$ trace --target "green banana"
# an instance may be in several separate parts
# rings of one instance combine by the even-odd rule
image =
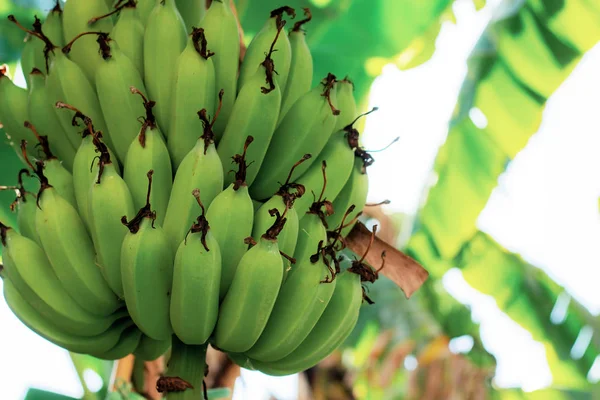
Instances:
[[[123,331],[116,345],[107,351],[97,352],[90,352],[89,354],[97,358],[107,360],[118,360],[134,352],[139,344],[143,333],[135,326],[130,326]]]
[[[92,120],[76,108],[68,104],[60,102],[56,104],[56,108],[62,110],[59,114],[67,115],[66,110],[75,111],[74,117],[71,120],[73,125],[78,127],[77,119],[85,125],[85,129],[80,134],[82,138],[74,158],[73,167],[73,186],[78,210],[81,217],[87,228],[90,228],[88,211],[89,209],[88,202],[89,190],[97,176],[98,172],[98,164],[93,161],[97,158],[96,149],[93,143],[93,138],[97,133],[94,127]],[[115,163],[115,167],[119,173],[121,168]],[[112,159],[116,159],[111,150],[109,150]]]
[[[181,15],[184,20],[186,28],[186,32],[191,32],[193,28],[197,26],[202,21],[205,16],[206,12],[206,0],[175,0],[179,11]]]
[[[27,98],[28,98],[27,90],[16,86],[13,81],[9,79],[7,66],[3,64],[0,68],[0,123],[3,125],[8,137],[18,147],[22,140],[26,140],[30,145],[27,150],[29,154],[35,154],[34,144],[36,143],[35,137],[29,130],[24,127],[24,123],[28,118]]]
[[[30,79],[30,87],[28,101],[28,115],[33,125],[37,127],[42,135],[47,136],[51,151],[63,162],[63,165],[67,170],[72,171],[76,150],[72,143],[69,139],[56,114],[55,107],[50,103],[48,91],[46,87],[46,80],[44,75],[39,69],[34,68],[29,75]]]
[[[128,57],[142,78],[144,74],[143,43],[145,30],[142,22],[139,17],[139,7],[135,0],[127,0],[124,4],[120,5],[114,10],[119,12],[119,17],[112,30],[110,36],[115,40],[123,54]]]
[[[109,142],[113,142],[113,147],[120,161],[124,162],[130,145],[134,139],[139,128],[137,117],[144,114],[144,105],[131,95],[130,89],[132,85],[143,92],[145,89],[142,78],[135,66],[125,54],[120,50],[120,46],[112,40],[105,34],[99,34],[97,39],[100,46],[100,50],[103,60],[96,70],[95,81],[99,102],[108,125],[109,131],[113,133]]]
[[[333,106],[336,104],[335,85],[337,81],[334,75],[329,74],[320,84],[298,99],[290,109],[274,133],[265,158],[254,182],[250,187],[250,192],[253,197],[259,199],[265,199],[276,190],[278,182],[283,181],[292,164],[304,154],[311,154],[315,158],[325,146],[332,133],[339,111]],[[296,172],[301,176],[310,166],[314,159],[300,166]],[[307,122],[306,115],[312,116]]]
[[[155,104],[153,101],[149,101],[140,91],[132,86],[131,93],[141,95],[146,113],[142,126],[136,139],[132,141],[125,158],[124,173],[123,177],[131,192],[135,209],[143,207],[146,202],[147,185],[144,183],[147,171],[154,170],[153,181],[155,189],[151,194],[150,201],[156,212],[156,222],[159,226],[163,225],[173,182],[172,165],[165,141],[156,121],[152,110]]]
[[[247,250],[245,239],[252,234],[254,215],[254,209],[245,180],[247,168],[246,156],[249,146],[253,141],[253,136],[247,137],[243,153],[233,157],[233,161],[238,164],[238,170],[235,175],[235,182],[216,196],[207,212],[207,219],[212,222],[211,232],[221,248],[228,250],[221,252],[222,261],[220,289],[219,297],[223,299],[229,288],[240,260]]]
[[[130,191],[125,182],[117,172],[106,147],[98,135],[92,139],[100,154],[98,164],[98,174],[95,182],[91,185],[88,197],[88,214],[90,225],[90,230],[93,241],[99,267],[106,281],[114,293],[120,298],[124,297],[121,273],[121,249],[127,230],[120,222],[120,217],[125,216],[130,219],[135,215],[133,202]]]
[[[156,4],[156,0],[137,0],[137,11],[138,17],[142,23],[144,27],[147,25],[147,22]]]
[[[279,251],[277,236],[286,224],[285,213],[282,215],[274,208],[271,215],[276,217],[276,221],[260,238],[257,244],[247,251],[240,261],[229,290],[222,302],[214,335],[214,343],[220,349],[230,352],[243,352],[248,350],[256,343],[267,323],[278,295],[283,277],[283,263]]]
[[[294,254],[295,248],[297,243],[299,224],[299,218],[293,204],[294,199],[290,201],[287,195],[274,195],[270,200],[265,203],[255,212],[253,230],[253,236],[260,236],[260,232],[264,232],[269,225],[269,217],[271,217],[270,210],[275,209],[281,213],[287,208],[288,210],[286,216],[287,222],[284,228],[281,232],[278,239],[279,244],[279,248],[283,254],[288,255]],[[292,262],[282,255],[283,269],[283,274],[282,279],[285,280],[289,272],[292,268]]]
[[[31,86],[31,79],[29,72],[35,69],[40,69],[44,68],[45,62],[43,56],[43,44],[33,36],[27,33],[25,37],[20,61],[23,74],[26,78],[27,86],[29,89]]]
[[[250,360],[251,365],[256,369],[264,373],[275,376],[290,375],[307,369],[315,365],[339,346],[349,335],[356,324],[363,297],[360,276],[346,271],[342,273],[335,279],[336,283],[334,292],[322,315],[307,337],[294,351],[282,359],[271,362],[263,362],[256,360]]]
[[[305,188],[301,185],[294,183],[290,183],[291,177],[297,167],[311,157],[307,154],[296,163],[292,167],[284,184],[280,187],[279,191],[257,209],[254,217],[253,236],[258,237],[270,226],[272,219],[271,209],[276,209],[280,214],[286,213],[287,222],[285,226],[278,236],[279,249],[286,255],[293,255],[297,243],[299,224],[299,218],[294,206],[295,202],[305,194]],[[282,256],[284,265],[284,273],[283,278],[285,279],[291,267],[291,261]]]
[[[118,312],[108,316],[100,317],[91,314],[77,304],[67,293],[53,271],[42,249],[33,241],[19,234],[0,222],[0,238],[5,272],[21,295],[41,316],[58,325],[66,333],[82,336],[93,336],[105,332],[115,320],[126,316],[125,312]]]
[[[354,161],[354,166],[348,180],[339,194],[333,202],[334,214],[325,217],[329,227],[339,227],[344,217],[344,212],[353,206],[352,210],[348,215],[346,224],[341,231],[342,236],[346,236],[352,229],[359,215],[361,215],[367,198],[369,183],[368,176],[365,171],[364,163],[362,159],[356,157]]]
[[[205,208],[200,199],[200,192],[196,189],[193,194],[202,209],[202,213],[191,227],[187,236],[181,243],[176,254],[173,275],[173,284],[171,294],[170,318],[173,331],[182,342],[189,345],[199,345],[205,343],[213,331],[219,312],[219,292],[221,277],[222,256],[218,241],[212,234],[209,222],[205,216]]]
[[[135,357],[140,359],[144,361],[151,361],[155,360],[167,352],[171,345],[171,338],[163,340],[156,340],[149,337],[143,334],[138,345],[134,352]]]
[[[25,121],[24,126],[31,130],[36,137],[45,156],[45,160],[40,160],[36,161],[36,166],[32,165],[28,158],[25,150],[26,142],[21,142],[21,148],[25,161],[34,172],[38,168],[42,168],[46,177],[51,181],[58,194],[66,200],[75,208],[77,207],[73,184],[73,176],[51,152],[47,136],[39,136],[36,128],[28,121]]]
[[[214,134],[212,130],[213,125],[218,116],[218,111],[211,122],[208,117],[205,108],[197,113],[203,124],[203,133],[197,141],[195,146],[185,157],[179,167],[175,176],[165,217],[164,228],[173,250],[176,251],[185,236],[189,225],[194,219],[196,212],[194,198],[188,195],[197,187],[202,194],[204,206],[209,207],[215,197],[222,191],[224,178],[222,164],[214,145]]]
[[[171,96],[173,89],[176,67],[174,62],[185,47],[186,41],[185,24],[175,4],[175,0],[158,0],[147,21],[144,37],[144,81],[148,90],[148,95],[157,102],[156,114],[159,125],[168,138],[169,132],[169,125],[171,110]]]
[[[67,57],[73,45],[79,38],[88,36],[89,32],[76,37],[59,51],[58,47],[43,33],[41,25],[37,19],[31,31],[19,24],[14,15],[9,15],[8,19],[22,29],[45,43],[44,52],[48,73],[46,84],[50,101],[53,105],[60,101],[75,105],[91,117],[98,128],[108,137],[110,136],[104,120],[98,100],[94,89],[81,68]],[[75,148],[80,144],[75,134],[78,130],[67,114],[58,112],[58,117],[63,128]],[[113,145],[107,140],[109,147]]]
[[[289,38],[292,55],[288,79],[282,98],[281,110],[279,116],[278,122],[282,121],[284,117],[292,106],[300,97],[311,89],[313,74],[313,62],[311,53],[306,41],[306,35],[303,29],[303,25],[310,21],[312,18],[309,8],[304,9],[306,18],[295,23],[289,34]]]
[[[335,279],[328,279],[330,260],[326,260],[329,255],[316,253],[316,261],[312,256],[300,262],[294,267],[295,273],[287,279],[282,287],[268,322],[258,341],[254,345],[246,354],[251,358],[262,361],[275,361],[286,357],[302,344],[318,321],[325,310],[333,294],[337,283]]]
[[[18,185],[16,188],[17,197],[11,206],[12,210],[17,212],[17,226],[20,234],[34,241],[39,245],[41,245],[41,241],[38,233],[35,227],[35,217],[37,209],[35,194],[26,190],[23,181],[23,175],[32,176],[27,169],[21,169],[18,174]]]
[[[169,131],[167,143],[175,170],[194,146],[198,137],[198,132],[202,132],[202,121],[198,118],[197,112],[204,108],[209,115],[214,115],[215,81],[215,69],[211,57],[214,53],[207,49],[207,41],[202,28],[194,28],[183,51],[179,56],[176,62],[176,70],[171,101],[172,107],[170,115]]]
[[[56,1],[55,5],[46,16],[46,18],[42,24],[42,30],[45,36],[49,38],[55,45],[60,46],[64,46],[66,43],[64,32],[63,11],[60,6],[60,1]]]
[[[273,59],[274,63],[277,67],[278,82],[282,93],[284,94],[288,78],[292,56],[291,46],[289,39],[286,35],[279,36],[278,33],[285,24],[283,17],[284,13],[291,17],[295,17],[295,11],[292,7],[283,6],[272,11],[270,17],[261,29],[252,40],[245,53],[243,61],[240,68],[240,72],[238,80],[238,93],[256,72],[263,60],[265,54],[273,51]],[[276,41],[273,46],[273,37],[276,37]],[[274,47],[274,50],[268,50]]]
[[[305,215],[300,217],[297,243],[293,254],[295,259],[300,263],[310,259],[315,254],[315,250],[320,244],[327,243],[327,233],[326,216],[333,213],[332,203],[325,199],[324,195],[327,184],[325,172],[325,163],[323,163],[322,173],[323,175],[323,188],[318,199],[315,200]],[[297,268],[293,267],[290,276]]]
[[[11,281],[5,277],[3,279],[3,291],[6,302],[11,310],[20,321],[30,329],[42,337],[59,346],[75,353],[87,353],[107,351],[113,347],[118,342],[122,332],[133,324],[129,318],[123,318],[116,321],[107,331],[95,336],[82,336],[69,334],[64,332],[51,321],[43,317],[24,299]]]
[[[264,159],[269,143],[274,132],[281,103],[281,91],[275,72],[275,66],[272,57],[275,44],[283,27],[283,23],[276,32],[270,49],[257,71],[248,81],[241,90],[236,99],[224,132],[218,147],[218,153],[222,160],[227,160],[242,152],[246,138],[251,134],[254,138],[254,144],[247,155],[247,160],[254,166],[248,172],[246,178],[248,185],[252,184]],[[227,167],[224,163],[224,170],[227,186],[233,182],[233,177],[226,172]]]
[[[124,239],[121,254],[121,264],[122,280],[125,300],[130,316],[142,332],[153,339],[162,340],[169,338],[172,333],[169,317],[169,311],[170,295],[173,277],[173,253],[169,245],[165,231],[159,226],[154,226],[154,213],[151,208],[150,201],[150,195],[152,188],[152,169],[147,173],[148,181],[148,188],[146,205],[142,207],[134,218],[128,221],[125,216],[122,220],[129,230]]]
[[[78,304],[91,313],[103,316],[111,314],[120,306],[119,301],[105,281],[95,261],[94,246],[77,211],[71,204],[58,194],[55,188],[50,185],[42,170],[38,168],[36,172],[42,184],[37,199],[39,209],[36,213],[36,228],[39,234],[43,248],[57,276],[65,289]]]
[[[71,0],[65,3],[63,14],[64,38],[65,42],[71,43],[76,39],[69,54],[71,59],[79,65],[90,83],[93,85],[96,72],[100,65],[101,61],[98,57],[94,38],[86,35],[79,39],[78,36],[92,30],[100,32],[110,32],[113,28],[113,23],[110,18],[100,19],[95,19],[95,17],[107,14],[111,11],[109,7],[103,0]],[[82,108],[83,106],[69,98],[65,99],[59,99],[59,100],[68,102]],[[96,116],[92,115],[91,116],[97,125],[99,122]],[[108,137],[108,133],[103,130],[103,133]]]
[[[316,162],[312,164],[310,168],[299,177],[296,182],[303,185],[306,189],[307,193],[317,193],[323,187],[321,198],[333,201],[343,188],[346,182],[349,178],[353,167],[354,157],[354,149],[349,146],[347,137],[348,131],[339,131],[332,136],[323,150],[319,155]],[[305,196],[296,202],[295,207],[302,218],[310,207],[310,196]],[[323,181],[326,165],[329,173],[323,186]],[[351,125],[347,127],[351,131]]]
[[[38,40],[29,33],[27,33],[25,46],[21,58],[21,62],[23,73],[27,80],[27,86],[31,88],[31,78],[29,74],[34,68],[48,72],[44,51],[44,43]],[[38,29],[44,33],[50,40],[58,46],[63,46],[64,42],[62,20],[62,11],[58,0],[55,5],[47,15],[43,24],[36,16],[34,24],[34,29]]]
[[[214,129],[217,143],[220,141],[230,118],[236,97],[237,87],[237,78],[239,66],[240,52],[239,33],[236,19],[229,4],[229,0],[213,0],[205,16],[201,21],[199,27],[204,29],[204,32],[214,54],[212,58],[215,72],[215,90],[223,90],[224,94],[221,112],[221,117],[216,123]],[[215,103],[218,104],[219,100],[215,95]]]
[[[35,216],[37,208],[36,204],[36,198],[34,194],[29,192],[22,192],[21,190],[16,207],[17,213],[17,226],[22,235],[35,241],[36,243],[41,244],[41,240],[35,228]]]
[[[357,114],[357,106],[353,94],[354,88],[353,84],[347,77],[337,83],[336,90],[337,105],[340,112],[340,114],[337,119],[335,127],[333,131],[337,132],[345,129],[348,125],[352,125],[355,121],[355,117]]]

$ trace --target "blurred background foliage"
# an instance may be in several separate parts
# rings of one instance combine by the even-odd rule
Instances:
[[[423,205],[416,216],[385,215],[372,208],[365,222],[387,225],[389,238],[427,268],[431,279],[408,301],[392,283],[383,278],[370,293],[376,305],[364,308],[358,326],[341,350],[307,374],[314,398],[425,399],[591,399],[600,395],[586,377],[600,351],[600,322],[547,274],[503,248],[493,238],[477,229],[476,221],[506,167],[539,128],[546,100],[568,76],[584,53],[600,40],[600,4],[594,0],[503,0],[468,59],[468,71],[449,125],[446,143],[441,147],[433,168],[437,182],[423,192]],[[269,11],[284,4],[295,8],[310,7],[314,18],[307,36],[314,57],[316,82],[328,72],[352,78],[358,102],[366,109],[370,85],[388,63],[407,70],[430,59],[442,24],[454,19],[452,7],[455,0],[288,0],[234,0],[248,42],[259,29]],[[478,325],[472,321],[470,309],[451,296],[442,285],[442,276],[452,268],[459,268],[470,286],[494,298],[499,308],[544,345],[553,380],[552,388],[531,392],[495,389],[492,384],[496,360],[481,343]],[[5,19],[12,12],[22,22],[32,21],[34,14],[42,17],[54,2],[38,0],[0,0],[0,60],[15,69],[25,36]],[[85,356],[71,355],[80,376],[85,369],[95,370],[106,384],[98,393],[85,392],[85,398],[103,398],[112,364]],[[13,185],[20,163],[13,150],[4,142],[0,143],[0,182]],[[0,219],[15,218],[6,211],[13,199],[10,193],[0,192]],[[590,345],[575,353],[574,344],[583,330],[591,336]],[[450,351],[450,342],[459,337],[473,343],[464,351]],[[67,398],[32,389],[26,399]],[[477,126],[471,114],[475,108],[487,117],[486,126]],[[473,0],[477,10],[485,5],[485,0]],[[553,315],[561,304],[561,316]]]

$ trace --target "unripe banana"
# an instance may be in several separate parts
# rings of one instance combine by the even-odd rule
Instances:
[[[64,32],[63,11],[60,7],[60,2],[57,0],[55,5],[46,16],[45,20],[42,24],[42,31],[45,36],[57,46],[63,46],[67,43],[64,36]],[[41,60],[44,60],[43,53],[43,46],[41,46],[42,51],[40,55],[42,56]]]
[[[44,68],[45,64],[43,52],[43,44],[38,39],[27,33],[25,37],[20,61],[23,74],[26,78],[27,82],[27,87],[31,88],[31,77],[28,73],[35,69],[40,69]]]
[[[58,115],[69,115],[65,110],[75,111],[75,116],[70,119],[74,125],[78,126],[77,118],[87,127],[80,134],[82,138],[75,156],[73,166],[73,186],[78,210],[81,218],[89,230],[88,202],[89,191],[92,184],[96,178],[98,173],[98,164],[94,162],[97,156],[96,152],[96,148],[93,143],[93,138],[97,133],[90,118],[83,114],[76,108],[68,104],[58,102],[55,106],[60,109]],[[109,148],[111,159],[115,156]],[[118,172],[120,172],[118,164],[114,164]]]
[[[332,136],[323,150],[319,155],[316,162],[295,181],[303,185],[308,193],[316,193],[323,188],[321,198],[333,201],[343,188],[351,173],[353,167],[354,157],[354,149],[349,146],[346,131],[339,131]],[[295,207],[302,218],[310,208],[311,196],[305,196],[295,202]],[[326,184],[323,186],[323,179],[325,172],[325,165],[327,169]]]
[[[110,36],[115,40],[123,54],[127,56],[139,72],[140,76],[144,77],[144,61],[143,54],[144,26],[139,16],[139,5],[133,0],[129,0],[119,7],[119,17],[112,30]]]
[[[31,87],[31,80],[29,74],[34,68],[48,72],[46,68],[47,66],[44,54],[44,43],[27,33],[26,42],[21,59],[22,70],[27,80],[27,86]],[[58,46],[64,46],[62,19],[62,12],[58,0],[55,5],[47,15],[43,23],[35,16],[34,29],[38,29],[44,33],[50,40]]]
[[[172,107],[171,111],[167,142],[174,168],[175,170],[194,146],[198,138],[198,133],[202,131],[202,122],[197,116],[198,110],[205,109],[209,115],[214,115],[215,83],[215,70],[211,57],[214,53],[207,49],[207,41],[202,28],[194,28],[183,51],[177,59],[173,89],[171,100]]]
[[[233,157],[233,162],[237,163],[239,167],[235,175],[235,182],[217,196],[212,203],[207,212],[207,219],[212,222],[211,231],[220,248],[227,251],[221,252],[222,261],[220,289],[219,294],[220,299],[224,298],[230,286],[239,262],[247,249],[245,239],[252,234],[254,214],[254,209],[245,180],[246,171],[248,167],[246,160],[246,153],[253,140],[253,136],[248,136],[243,153]]]
[[[93,336],[105,332],[115,320],[127,316],[123,311],[104,317],[99,317],[89,313],[78,305],[67,293],[54,273],[42,249],[33,241],[19,234],[0,222],[0,241],[5,272],[20,294],[42,317],[57,324],[66,333],[82,336]]]
[[[287,222],[278,236],[278,246],[281,251],[288,256],[294,254],[298,236],[299,220],[294,204],[297,199],[302,197],[305,193],[304,187],[295,183],[290,183],[291,177],[297,167],[311,157],[307,154],[296,163],[292,167],[284,184],[280,187],[279,191],[263,204],[255,211],[253,230],[253,236],[256,237],[260,236],[262,232],[266,231],[272,222],[272,215],[271,210],[276,209],[281,214],[286,213]],[[284,270],[283,278],[285,279],[291,267],[291,262],[287,258],[282,256],[283,260]]]
[[[90,352],[90,355],[103,360],[118,360],[134,352],[139,345],[142,333],[136,326],[131,326],[126,328],[121,335],[117,344],[107,351],[99,352]]]
[[[42,168],[46,177],[53,182],[53,185],[59,195],[69,202],[75,209],[77,206],[73,184],[73,176],[51,152],[48,137],[39,135],[36,128],[28,121],[25,121],[24,126],[31,130],[37,139],[40,147],[45,156],[45,160],[40,160],[36,161],[36,166],[32,165],[25,151],[26,142],[21,142],[21,148],[23,157],[33,172],[38,168]]]
[[[333,202],[334,213],[326,218],[329,227],[335,228],[341,224],[344,217],[344,212],[354,205],[353,210],[349,213],[346,219],[347,223],[341,232],[342,236],[346,236],[353,228],[357,218],[362,212],[367,198],[369,183],[368,176],[364,170],[364,163],[361,158],[355,157],[354,164],[351,174],[348,180],[340,193]]]
[[[299,175],[303,174],[310,166],[312,162],[325,146],[332,133],[336,120],[336,115],[340,112],[333,106],[336,104],[335,89],[336,78],[331,73],[322,82],[295,102],[277,128],[270,143],[268,150],[257,177],[250,187],[250,192],[253,197],[259,199],[265,199],[277,189],[278,182],[283,181],[293,163],[304,154],[313,154],[313,159],[299,166],[296,172]],[[312,116],[307,122],[306,115]]]
[[[4,297],[10,309],[20,321],[30,329],[42,337],[59,346],[75,353],[86,353],[107,351],[113,347],[118,342],[122,332],[133,324],[129,318],[123,318],[116,321],[107,331],[95,336],[82,336],[69,334],[64,332],[51,321],[41,316],[20,294],[9,278],[4,277],[3,282],[3,287]]]
[[[205,16],[201,21],[199,27],[203,29],[211,49],[215,54],[212,59],[215,71],[215,90],[223,90],[224,94],[221,115],[214,128],[217,144],[222,137],[231,114],[236,97],[240,54],[239,33],[236,19],[229,5],[229,0],[213,0]],[[216,95],[215,95],[215,104],[220,103]]]
[[[267,323],[278,295],[283,277],[283,263],[279,251],[277,236],[285,225],[286,221],[285,214],[281,215],[274,208],[272,215],[276,217],[276,221],[252,248],[246,252],[240,261],[230,288],[221,305],[219,316],[214,336],[215,345],[220,349],[230,352],[243,352],[248,350],[256,343]]]
[[[340,112],[340,114],[337,118],[334,133],[345,129],[348,125],[352,125],[355,121],[357,113],[357,105],[353,95],[354,85],[348,78],[345,78],[337,83],[336,88],[337,105]]]
[[[31,87],[31,80],[29,74],[34,68],[48,72],[47,65],[44,53],[44,43],[27,32],[25,43],[21,58],[21,64],[23,73],[27,80],[27,86]],[[43,24],[36,16],[34,23],[34,29],[38,29],[44,33],[50,40],[58,46],[63,46],[64,42],[62,22],[62,12],[58,0],[53,8],[48,14]]]
[[[94,89],[79,66],[69,59],[58,49],[52,62],[50,71],[46,83],[50,101],[52,105],[61,102],[66,102],[75,106],[80,109],[93,120],[96,127],[107,135],[109,134],[104,121],[99,102]],[[78,148],[80,143],[78,132],[79,127],[72,125],[72,119],[68,113],[57,110],[57,116],[63,128],[74,147]]]
[[[95,17],[104,15],[109,13],[110,9],[103,0],[73,0],[65,3],[63,14],[64,38],[66,43],[71,41],[79,35],[92,30],[100,32],[110,32],[113,28],[113,23],[111,19],[107,18],[96,20]],[[88,80],[93,85],[95,74],[101,62],[97,55],[97,50],[94,37],[84,36],[74,43],[70,52],[70,58],[80,66]],[[68,98],[59,100],[68,102],[88,112],[83,105]],[[97,125],[99,123],[96,116],[91,115]],[[107,137],[108,133],[103,131]]]
[[[170,247],[165,233],[161,227],[154,225],[154,213],[151,208],[150,201],[150,195],[152,188],[152,177],[153,171],[149,171],[147,175],[149,181],[146,205],[140,209],[137,215],[128,222],[125,216],[122,220],[129,230],[123,242],[121,256],[121,262],[122,280],[125,300],[130,316],[143,333],[155,340],[163,340],[169,338],[172,333],[169,317],[169,308],[173,274],[173,253]]]
[[[176,0],[177,7],[181,15],[185,22],[186,32],[191,32],[193,27],[197,27],[201,20],[202,21],[205,16],[206,12],[206,0]]]
[[[316,246],[313,250],[317,252],[316,257],[310,257],[300,262],[294,267],[295,273],[287,279],[282,287],[268,322],[258,341],[246,354],[253,359],[263,361],[274,361],[282,359],[298,348],[310,333],[325,310],[331,298],[337,283],[335,279],[328,279],[331,260],[327,260],[328,255],[319,253]]]
[[[8,71],[6,65],[0,66],[0,121],[11,141],[18,147],[22,140],[26,140],[29,144],[28,151],[29,154],[35,154],[35,143],[37,143],[35,137],[29,130],[24,127],[24,123],[28,118],[27,97],[28,99],[27,90],[16,86],[12,80],[7,76]]]
[[[156,4],[156,0],[138,0],[136,9],[137,9],[138,18],[139,18],[145,28],[148,20]]]
[[[306,216],[301,219],[300,218],[298,238],[296,248],[294,254],[294,258],[299,262],[304,261],[314,254],[314,250],[319,242],[327,243],[327,231],[322,221],[318,215],[309,211]],[[290,274],[294,272],[296,268],[294,266]]]
[[[246,138],[250,135],[254,137],[254,144],[247,154],[247,158],[252,167],[248,172],[246,178],[248,185],[252,184],[262,163],[275,128],[280,107],[281,99],[281,91],[278,79],[275,75],[275,67],[272,57],[275,43],[283,28],[283,22],[276,32],[270,50],[256,72],[248,81],[240,91],[232,109],[230,118],[218,147],[218,151],[222,160],[227,160],[242,152]],[[229,167],[224,163],[224,171],[227,185],[233,183],[233,178],[225,169]]]
[[[282,214],[287,209],[286,217],[288,221],[278,237],[278,248],[286,255],[290,256],[294,253],[297,242],[299,223],[299,219],[293,204],[293,200],[290,202],[287,195],[274,195],[271,199],[266,202],[255,212],[253,230],[253,236],[260,236],[260,232],[264,232],[270,225],[271,210],[275,209]],[[292,267],[292,262],[282,255],[283,269],[283,274],[282,279],[285,280]]]
[[[35,217],[37,210],[36,200],[37,196],[33,193],[26,190],[23,183],[23,175],[31,176],[27,169],[20,169],[18,176],[18,185],[16,189],[17,197],[11,206],[12,210],[17,212],[17,226],[20,234],[34,241],[41,246],[41,241],[35,226]]]
[[[219,291],[221,279],[221,271],[222,259],[219,244],[211,232],[208,220],[205,216],[205,209],[200,199],[200,193],[197,189],[192,192],[203,212],[191,227],[188,234],[179,247],[176,254],[173,275],[173,283],[171,295],[170,316],[171,323],[174,332],[181,341],[189,345],[199,345],[205,343],[213,331],[219,312]]]
[[[195,146],[184,158],[177,171],[171,192],[164,223],[164,228],[173,250],[176,251],[186,234],[188,225],[193,222],[196,211],[196,201],[189,195],[195,188],[199,189],[202,194],[204,206],[209,207],[215,197],[223,190],[223,171],[222,164],[214,145],[214,136],[212,127],[218,114],[210,121],[204,109],[197,113],[203,124],[204,133],[197,141]]]
[[[325,199],[324,194],[327,184],[325,172],[325,164],[323,164],[323,188],[318,199],[315,200],[304,216],[300,217],[298,237],[294,253],[294,257],[299,264],[308,260],[313,256],[320,243],[322,244],[327,243],[328,238],[327,234],[326,217],[334,212],[331,202]],[[295,272],[296,268],[294,266],[290,272],[290,275]]]
[[[102,316],[108,315],[114,312],[120,305],[119,301],[105,281],[95,261],[95,254],[93,244],[77,211],[70,203],[60,196],[50,184],[42,171],[38,169],[36,173],[40,179],[41,187],[38,197],[38,210],[36,214],[36,227],[40,237],[43,248],[57,276],[65,289],[78,304],[91,313]]]
[[[308,336],[291,354],[279,360],[272,362],[263,362],[256,360],[250,360],[251,365],[256,369],[264,373],[275,376],[290,375],[307,369],[315,365],[337,348],[349,335],[356,324],[363,297],[360,276],[349,272],[343,272],[335,279],[336,283],[335,290],[325,310]]]
[[[173,89],[176,67],[174,62],[183,50],[186,43],[186,34],[184,22],[175,4],[175,0],[158,0],[147,21],[144,39],[144,81],[148,91],[148,96],[157,102],[156,114],[159,125],[168,138],[171,107],[171,96]]]
[[[134,353],[135,357],[140,359],[144,361],[152,361],[157,359],[163,355],[167,352],[171,345],[171,338],[163,340],[155,340],[143,334],[139,343]]]
[[[37,209],[36,202],[36,198],[34,194],[27,192],[21,192],[16,206],[17,212],[17,226],[22,235],[35,241],[36,243],[41,244],[41,240],[35,228],[35,216]]]
[[[136,98],[131,95],[130,87],[134,86],[145,93],[145,88],[140,74],[128,57],[121,51],[119,46],[105,34],[99,34],[98,39],[103,60],[96,70],[95,81],[98,98],[104,116],[107,122],[109,131],[114,133],[107,143],[113,142],[113,147],[120,161],[124,162],[127,152],[139,129],[138,117],[144,114],[144,105]]]
[[[264,58],[264,55],[270,52],[270,48],[272,47],[273,37],[277,37],[274,47],[273,58],[274,63],[277,68],[278,81],[282,93],[285,92],[292,56],[291,48],[289,38],[285,35],[277,36],[278,32],[285,23],[283,21],[283,13],[295,18],[295,11],[292,7],[283,6],[271,12],[270,17],[261,29],[252,40],[246,51],[240,70],[238,82],[238,92],[243,88],[246,83],[256,72]]]
[[[97,257],[97,263],[106,281],[114,293],[120,298],[124,298],[121,270],[121,248],[127,229],[120,223],[120,219],[123,215],[130,219],[135,215],[133,201],[127,185],[117,172],[105,145],[98,136],[92,140],[100,153],[98,164],[98,177],[91,186],[88,198],[88,214],[90,222],[90,230]]]
[[[162,227],[164,221],[173,183],[172,166],[167,147],[162,134],[156,122],[152,110],[155,104],[153,101],[148,101],[140,91],[132,87],[131,90],[133,94],[139,94],[142,98],[146,113],[142,126],[136,139],[132,141],[125,159],[124,172],[124,179],[130,190],[136,210],[143,207],[146,202],[147,187],[145,178],[148,170],[154,170],[153,183],[155,189],[151,194],[150,201],[156,212],[156,218],[155,223]]]
[[[313,74],[313,61],[311,53],[306,41],[306,33],[301,27],[312,19],[312,16],[309,9],[305,8],[304,10],[306,18],[295,23],[289,35],[292,56],[288,79],[282,98],[281,110],[279,116],[278,123],[282,120],[292,106],[300,97],[311,89]]]
[[[56,114],[55,108],[50,102],[48,91],[46,87],[46,80],[44,74],[38,69],[33,69],[30,74],[30,88],[28,102],[28,114],[33,125],[37,127],[41,135],[47,136],[51,151],[63,162],[63,165],[67,170],[72,171],[76,149],[73,145],[71,140],[67,137],[67,133],[63,128]]]

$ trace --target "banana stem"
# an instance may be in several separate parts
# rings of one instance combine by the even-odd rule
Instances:
[[[193,400],[204,399],[204,392],[203,388],[205,373],[207,371],[206,354],[208,345],[187,345],[182,342],[175,336],[173,336],[171,355],[168,365],[166,376],[167,378],[178,378],[190,384],[194,388],[188,388],[182,391],[169,391],[166,397],[169,400]]]

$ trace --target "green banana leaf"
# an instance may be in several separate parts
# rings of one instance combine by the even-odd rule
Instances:
[[[104,399],[108,391],[108,386],[114,363],[113,361],[102,360],[88,355],[69,352],[72,361],[83,388],[84,392],[83,400],[89,400]],[[87,383],[84,378],[86,370],[89,370],[97,374],[102,380],[103,384],[100,390],[94,392],[89,388]]]
[[[570,73],[583,54],[600,39],[600,7],[587,0],[519,1],[505,1],[498,9],[495,17],[476,46],[468,61],[469,72],[462,88],[446,142],[439,152],[434,168],[438,176],[437,184],[429,190],[426,203],[420,212],[417,234],[412,241],[431,241],[441,259],[452,260],[464,245],[477,231],[475,222],[496,185],[498,177],[539,127],[545,102]],[[480,110],[487,120],[487,126],[477,127],[468,114],[474,108]]]
[[[517,255],[510,253],[485,233],[478,232],[465,246],[452,264],[461,269],[465,280],[472,286],[483,293],[494,297],[499,308],[516,322],[531,333],[533,338],[545,346],[547,359],[553,378],[553,383],[559,387],[580,389],[590,387],[586,377],[600,351],[600,324],[597,319],[540,269],[533,267]],[[592,330],[592,338],[590,344],[578,354],[572,354],[572,349],[582,329]],[[411,254],[418,258],[428,259],[433,256],[426,253],[432,250],[431,246],[427,247],[425,241],[421,241],[422,246],[412,245]],[[563,308],[564,318],[551,317],[556,307]]]
[[[431,277],[437,280],[452,267],[459,266],[468,282],[475,288],[494,297],[501,309],[532,334],[534,338],[544,344],[555,384],[570,388],[581,388],[590,385],[585,378],[600,349],[597,321],[580,305],[571,299],[565,321],[555,325],[549,319],[558,297],[569,295],[545,274],[514,255],[509,254],[489,237],[477,230],[476,221],[507,165],[524,146],[539,127],[545,102],[570,73],[583,54],[600,39],[600,8],[585,0],[563,1],[528,0],[517,2],[504,1],[468,60],[469,72],[461,90],[446,142],[438,154],[434,168],[438,176],[437,184],[429,190],[426,202],[419,214],[415,231],[408,245],[409,253],[427,267]],[[592,344],[575,360],[569,353],[583,326],[591,326],[594,330]],[[485,117],[487,124],[471,120],[470,113],[476,107]]]
[[[558,387],[530,392],[525,392],[518,389],[502,390],[496,391],[492,397],[493,400],[592,400],[597,398],[592,393],[585,391],[563,390]]]
[[[24,400],[77,400],[75,398],[56,393],[43,390],[34,388],[30,388],[25,396]]]

